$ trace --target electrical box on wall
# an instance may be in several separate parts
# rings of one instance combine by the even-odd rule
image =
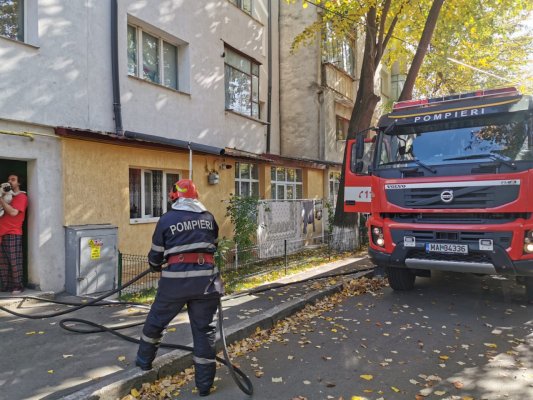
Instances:
[[[220,180],[220,177],[218,173],[216,172],[210,172],[208,175],[208,183],[212,185],[218,184]]]
[[[105,224],[103,225],[79,225],[66,227],[66,257],[65,288],[68,293],[79,296],[108,291],[116,289],[118,262],[117,235],[118,229],[114,226]]]

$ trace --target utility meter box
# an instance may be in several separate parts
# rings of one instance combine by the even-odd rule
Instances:
[[[101,225],[78,225],[65,227],[66,231],[66,257],[65,288],[68,293],[79,296],[108,291],[116,289],[118,262],[117,237],[118,227],[106,224]]]

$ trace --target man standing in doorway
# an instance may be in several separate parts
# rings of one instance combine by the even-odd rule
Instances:
[[[20,190],[21,182],[19,175],[15,174],[9,174],[8,179],[14,194],[11,204],[9,204],[0,197],[0,204],[4,209],[4,214],[0,219],[0,290],[6,292],[11,292],[15,295],[20,294],[23,290],[23,263],[22,240],[22,226],[25,218],[28,199],[26,193]]]

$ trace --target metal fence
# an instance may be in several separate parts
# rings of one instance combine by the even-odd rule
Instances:
[[[334,233],[325,234],[311,238],[289,240],[284,239],[267,242],[251,247],[242,249],[232,247],[216,257],[217,263],[229,291],[241,283],[251,283],[266,274],[275,273],[282,276],[300,268],[305,264],[306,268],[321,264],[339,255],[348,255],[359,250],[359,242],[354,230],[340,230]],[[147,256],[120,254],[119,261],[119,285],[128,281],[148,268]],[[124,290],[120,294],[133,294],[152,288],[156,288],[160,274],[149,274]]]

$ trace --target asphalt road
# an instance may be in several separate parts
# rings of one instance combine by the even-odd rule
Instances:
[[[134,365],[137,345],[105,333],[85,335],[65,331],[59,327],[59,321],[68,317],[80,318],[108,325],[121,325],[144,321],[147,309],[120,305],[90,307],[65,316],[43,319],[27,319],[14,316],[0,311],[0,400],[38,399],[45,398],[59,399],[71,392],[85,387],[106,377],[112,378],[131,370],[139,370]],[[225,301],[225,324],[228,329],[266,311],[314,290],[312,282],[284,288],[254,296],[245,296]],[[337,261],[294,276],[287,276],[287,280],[303,279],[318,274],[338,272],[371,266],[368,260],[345,259]],[[180,313],[173,321],[165,336],[164,343],[188,345],[192,340],[186,312]],[[21,313],[36,316],[69,308],[62,305],[3,299],[0,304],[5,305],[9,300],[9,308]],[[133,338],[139,338],[142,326],[119,331]],[[77,303],[82,299],[61,295],[57,299]],[[161,348],[157,355],[169,353],[169,349]]]
[[[430,279],[418,277],[415,290],[408,292],[395,292],[387,287],[372,293],[346,298],[332,310],[299,324],[276,340],[262,345],[260,349],[234,360],[252,379],[254,386],[254,399],[310,399],[476,399],[507,399],[518,400],[533,399],[533,306],[526,304],[524,290],[512,281],[471,275],[437,273]],[[218,369],[217,374],[216,389],[209,398],[234,400],[247,398],[236,386],[225,369]],[[192,383],[182,389],[178,399],[198,398]],[[262,377],[255,377],[255,371],[263,372]]]

